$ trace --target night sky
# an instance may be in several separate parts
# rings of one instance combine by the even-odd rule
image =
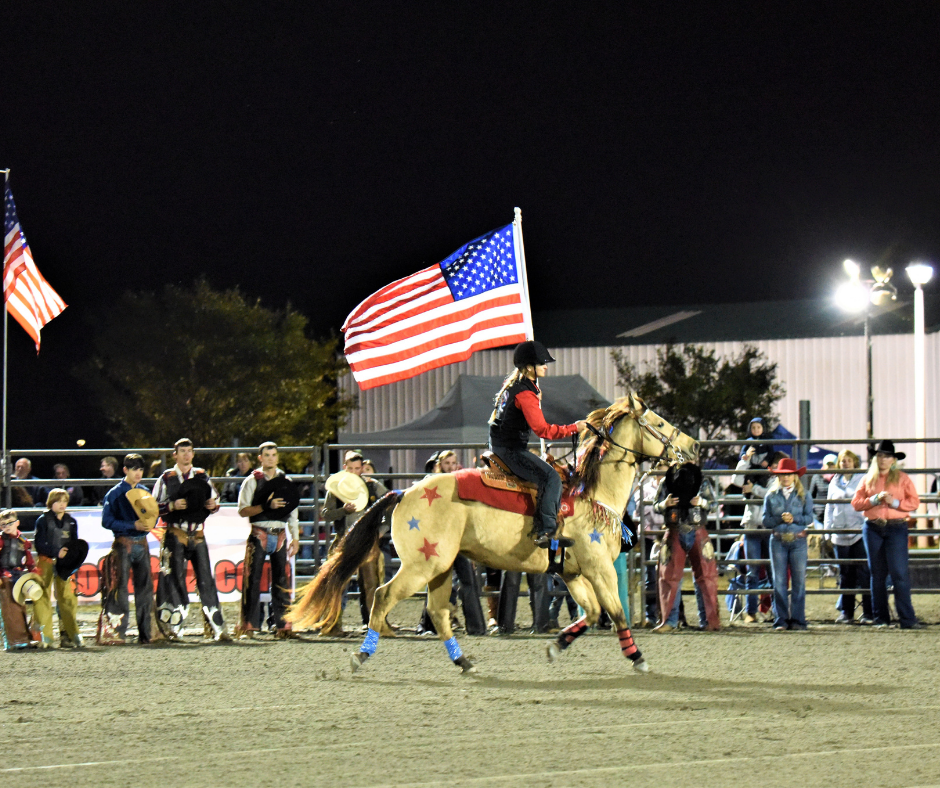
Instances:
[[[347,313],[369,292],[441,259],[468,240],[511,221],[513,206],[521,206],[533,311],[588,305],[677,304],[819,297],[833,290],[844,257],[902,267],[914,257],[940,263],[940,6],[926,3],[683,3],[666,10],[623,3],[292,3],[56,5],[6,2],[2,18],[0,166],[9,167],[20,219],[39,269],[71,306],[44,329],[40,357],[18,325],[10,323],[10,447],[69,447],[79,436],[98,446],[109,445],[102,420],[69,372],[85,355],[89,324],[107,319],[109,302],[122,292],[206,278],[217,287],[234,286],[276,308],[288,301],[307,315],[317,336],[336,334]],[[115,341],[134,342],[129,326],[114,333]]]

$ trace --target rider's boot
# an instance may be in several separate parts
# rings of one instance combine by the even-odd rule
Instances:
[[[548,549],[551,545],[552,541],[557,539],[558,549],[574,546],[575,540],[561,535],[561,528],[559,527],[551,531],[540,533],[535,536],[535,545],[542,549]]]

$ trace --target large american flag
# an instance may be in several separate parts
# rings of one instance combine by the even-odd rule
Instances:
[[[353,310],[343,325],[346,357],[360,388],[364,390],[415,376],[425,371],[466,359],[476,350],[518,343],[532,337],[531,319],[526,289],[521,235],[511,224],[474,239],[441,262],[390,284],[367,298]]]
[[[6,309],[33,339],[38,353],[40,346],[40,332],[43,326],[59,314],[66,308],[66,304],[49,285],[37,269],[19,222],[11,190],[8,182],[5,187],[5,230],[3,282]]]

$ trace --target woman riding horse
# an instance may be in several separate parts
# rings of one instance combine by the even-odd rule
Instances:
[[[354,671],[376,652],[382,621],[397,603],[428,585],[428,611],[452,662],[466,672],[474,670],[453,635],[450,620],[451,567],[457,554],[491,567],[509,571],[543,573],[548,570],[549,556],[526,536],[532,529],[532,517],[460,497],[460,475],[473,475],[474,470],[428,477],[404,492],[391,492],[375,503],[349,531],[315,577],[300,593],[288,616],[296,628],[329,629],[341,614],[342,593],[349,578],[377,543],[384,516],[392,508],[392,537],[402,564],[396,575],[376,592],[367,634],[358,652],[349,658]],[[634,641],[619,597],[614,562],[622,543],[622,513],[626,509],[639,461],[648,460],[673,464],[695,459],[700,445],[649,409],[637,396],[630,394],[607,408],[591,413],[580,447],[577,471],[583,487],[564,529],[575,543],[566,550],[563,578],[573,597],[586,613],[548,644],[548,658],[553,661],[597,620],[603,607],[609,613],[617,633],[621,652],[639,672],[649,669]]]
[[[584,427],[584,420],[562,426],[547,423],[541,410],[541,393],[536,379],[547,375],[547,364],[555,361],[544,345],[536,341],[526,341],[515,347],[513,361],[516,368],[506,379],[495,400],[495,406],[489,421],[489,449],[519,478],[537,485],[535,528],[534,540],[538,548],[548,548],[557,529],[557,517],[562,491],[561,479],[549,464],[527,450],[531,429],[542,439],[554,440],[574,435]],[[574,539],[558,536],[558,548],[568,547],[574,544]]]

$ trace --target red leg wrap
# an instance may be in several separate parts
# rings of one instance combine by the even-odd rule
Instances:
[[[622,652],[626,657],[634,661],[640,658],[641,654],[636,646],[629,628],[618,630],[618,635]]]
[[[565,628],[559,635],[557,642],[561,649],[566,649],[573,641],[587,630],[587,624],[583,618]]]

